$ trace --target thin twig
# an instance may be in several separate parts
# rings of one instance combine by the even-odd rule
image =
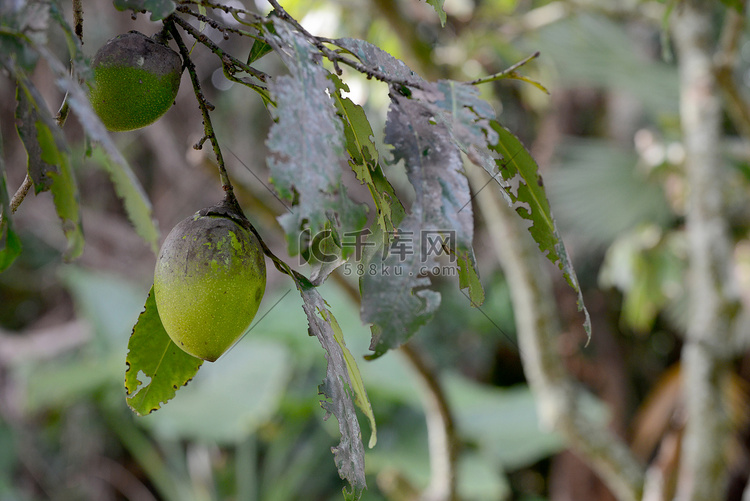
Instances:
[[[227,198],[236,202],[232,185],[227,172],[221,150],[213,128],[210,116],[208,104],[202,92],[194,63],[190,58],[189,52],[173,21],[179,20],[178,16],[171,16],[165,21],[178,46],[186,68],[190,76],[198,104],[202,114],[205,136],[211,142],[218,166],[223,190],[225,191]]]
[[[74,21],[75,33],[82,45],[83,45],[83,11],[82,0],[72,0]]]
[[[208,25],[214,29],[223,33],[226,37],[228,33],[233,33],[242,36],[246,36],[255,39],[261,39],[258,36],[244,30],[224,25],[212,18],[196,12],[185,6],[177,6],[176,11],[195,17],[199,21]]]
[[[211,8],[212,9],[221,10],[236,17],[236,16],[240,14],[249,16],[255,19],[256,22],[261,22],[264,18],[257,14],[247,10],[226,5],[214,3],[202,0],[178,0],[177,3],[183,5],[197,5]]]
[[[513,77],[517,69],[518,69],[539,56],[541,52],[537,51],[513,65],[502,71],[489,76],[483,77],[467,82],[470,85],[476,85],[493,82],[501,79]]]
[[[268,77],[266,73],[258,70],[237,59],[233,56],[227,53],[217,45],[210,40],[205,34],[201,33],[189,23],[178,16],[172,16],[172,20],[181,27],[196,40],[207,47],[218,56],[221,58],[223,64],[229,63],[261,81],[265,82]],[[264,88],[262,86],[257,87]]]
[[[32,186],[32,182],[30,177],[27,173],[21,185],[15,193],[10,202],[9,206],[12,214],[16,212],[18,208],[23,201],[30,190]]]
[[[277,0],[268,0],[277,12],[278,16],[290,24],[302,35],[306,38],[317,48],[320,53],[335,65],[339,63],[346,65],[367,76],[383,82],[398,86],[403,86],[418,89],[423,89],[423,85],[420,82],[408,79],[395,78],[375,68],[369,67],[361,63],[344,56],[337,52],[332,50],[325,46],[324,42],[336,44],[336,40],[329,40],[317,37],[308,32],[304,27],[281,7]]]

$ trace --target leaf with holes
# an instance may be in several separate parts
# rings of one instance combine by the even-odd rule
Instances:
[[[507,191],[518,214],[532,223],[528,229],[543,254],[562,271],[568,283],[577,293],[579,311],[583,311],[585,317],[584,327],[590,338],[591,330],[589,314],[585,306],[576,274],[553,219],[541,177],[538,172],[538,167],[532,156],[516,136],[493,120],[490,125],[497,136],[497,142],[489,147],[500,156],[497,161],[501,175],[511,186]]]
[[[315,288],[297,281],[303,301],[303,308],[308,320],[310,333],[316,336],[325,351],[328,364],[325,379],[319,387],[320,393],[327,398],[321,402],[322,407],[337,419],[341,436],[340,444],[333,448],[334,459],[341,477],[349,482],[351,489],[348,495],[357,500],[366,486],[364,463],[364,449],[361,438],[361,433],[355,409],[355,402],[365,412],[372,425],[371,444],[374,444],[375,437],[374,416],[355,361],[344,343],[340,328],[325,302]]]
[[[130,408],[138,415],[146,415],[158,409],[165,403],[174,397],[178,389],[186,384],[195,376],[203,361],[186,353],[174,343],[164,329],[158,313],[152,287],[147,298],[144,308],[135,325],[128,344],[128,352],[126,360],[127,369],[125,375],[126,401]]]
[[[398,236],[393,243],[384,242],[381,253],[370,259],[368,266],[374,265],[377,272],[362,274],[361,285],[363,302],[361,319],[372,324],[373,339],[370,347],[374,352],[371,356],[376,357],[404,343],[423,325],[428,321],[439,304],[440,295],[436,292],[423,289],[431,284],[427,275],[434,265],[438,256],[447,255],[460,270],[460,286],[469,287],[473,305],[480,304],[484,298],[476,272],[472,248],[473,230],[473,218],[468,182],[463,172],[463,165],[459,150],[452,140],[449,129],[443,124],[435,121],[433,110],[422,99],[410,99],[392,91],[385,132],[385,141],[393,146],[393,163],[403,161],[409,180],[415,191],[415,199],[408,215],[398,230]],[[438,92],[434,87],[425,85],[422,91],[415,91],[414,96]]]

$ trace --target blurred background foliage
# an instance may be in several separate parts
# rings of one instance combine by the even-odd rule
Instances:
[[[674,380],[684,324],[685,269],[683,152],[679,134],[677,74],[662,27],[662,2],[626,2],[638,11],[619,4],[525,0],[445,0],[448,22],[443,28],[431,6],[417,0],[287,1],[282,5],[316,36],[364,38],[403,60],[425,77],[469,80],[502,70],[538,49],[542,55],[521,71],[550,90],[549,95],[523,82],[505,80],[481,87],[506,126],[522,138],[540,164],[553,210],[578,271],[594,323],[594,338],[586,349],[574,298],[562,282],[557,289],[563,327],[559,345],[570,370],[591,392],[589,411],[631,441],[646,462],[666,434],[679,397]],[[27,199],[14,218],[25,252],[0,278],[0,500],[318,500],[341,499],[341,487],[329,448],[337,443],[336,422],[324,421],[316,390],[326,371],[323,350],[308,334],[300,300],[288,278],[271,271],[268,289],[252,331],[219,362],[209,365],[161,411],[137,419],[124,404],[123,374],[127,340],[151,284],[155,256],[133,231],[96,157],[87,157],[80,129],[72,119],[64,131],[79,148],[75,169],[81,188],[86,251],[74,265],[62,265],[64,242],[47,194]],[[523,379],[509,293],[479,214],[475,246],[487,300],[480,310],[471,308],[450,277],[435,277],[444,299],[436,317],[410,344],[438,375],[452,408],[461,445],[457,492],[462,500],[612,500],[594,476],[566,450],[558,436],[538,430],[535,403]],[[378,445],[367,452],[368,500],[407,500],[427,486],[430,476],[424,383],[408,358],[398,351],[365,363],[369,337],[350,293],[356,282],[343,268],[325,286],[325,294],[358,361],[378,422]],[[173,109],[153,126],[114,137],[149,194],[163,234],[182,218],[218,200],[220,184],[209,153],[191,148],[203,136],[200,115],[189,85],[183,85]],[[225,80],[215,56],[198,47],[192,54],[214,110],[213,119],[242,206],[274,252],[285,256],[284,238],[275,218],[285,210],[266,188],[265,139],[271,120],[257,96]],[[727,122],[726,162],[736,180],[726,198],[736,242],[737,275],[746,297],[750,297],[750,257],[748,193],[750,151]],[[133,28],[152,35],[159,28],[143,17],[115,11],[108,0],[85,1],[84,49],[89,56],[109,38]],[[25,154],[14,128],[14,91],[6,78],[0,79],[0,123],[11,191],[24,179]],[[385,121],[388,88],[344,69],[352,100],[365,106],[377,135]],[[60,99],[43,64],[33,77],[53,110]],[[205,32],[231,54],[248,53],[249,40],[227,39],[207,26]],[[400,165],[385,171],[406,201],[411,193]],[[740,54],[743,88],[750,77],[750,44],[745,41]],[[738,435],[738,464],[748,458],[742,436],[749,436],[746,418]],[[280,61],[268,56],[257,63],[263,71],[278,72]],[[747,359],[737,366],[738,381],[750,377]],[[748,472],[729,464],[740,487]],[[245,7],[267,12],[268,4],[246,0]],[[352,195],[366,201],[365,187],[350,186]]]

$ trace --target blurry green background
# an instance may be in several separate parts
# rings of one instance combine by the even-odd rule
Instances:
[[[75,169],[81,187],[86,250],[76,264],[61,264],[64,241],[47,193],[26,199],[14,218],[25,252],[0,278],[0,500],[342,500],[341,487],[330,449],[339,442],[335,419],[325,421],[316,390],[325,373],[325,354],[315,338],[309,337],[300,299],[290,280],[270,267],[268,289],[251,332],[218,362],[204,364],[197,377],[166,406],[149,417],[138,418],[126,407],[123,383],[127,340],[150,287],[155,257],[127,223],[123,210],[96,158],[85,158],[80,128],[72,119],[65,131],[79,149]],[[594,322],[594,337],[587,349],[573,295],[552,267],[561,315],[560,347],[569,369],[592,393],[589,411],[632,442],[645,461],[660,439],[643,435],[645,397],[669,398],[658,384],[678,357],[684,322],[683,151],[679,141],[677,68],[662,52],[661,2],[646,3],[640,15],[613,16],[577,3],[509,0],[445,0],[449,23],[443,28],[430,5],[414,0],[293,1],[282,4],[315,35],[360,37],[385,49],[428,78],[468,80],[499,71],[538,50],[542,55],[520,71],[550,89],[550,95],[520,81],[504,80],[481,87],[503,123],[524,141],[539,162],[553,210],[575,263]],[[466,500],[612,499],[590,472],[567,452],[559,437],[539,430],[534,400],[524,381],[508,291],[480,214],[476,215],[476,249],[487,300],[481,309],[471,308],[452,277],[434,279],[443,299],[435,320],[416,335],[411,347],[438,372],[454,414],[461,443],[458,472],[458,496]],[[427,486],[430,472],[423,384],[408,357],[397,351],[372,362],[364,361],[370,337],[347,290],[357,285],[342,272],[322,288],[360,366],[378,424],[378,445],[367,452],[368,500],[402,500]],[[199,112],[186,75],[174,108],[152,127],[114,136],[150,196],[163,234],[181,219],[221,198],[220,184],[209,152],[191,148],[203,136]],[[225,80],[215,56],[199,46],[192,52],[207,96],[216,107],[212,117],[244,210],[276,254],[286,256],[282,232],[274,219],[285,210],[257,178],[267,181],[264,140],[271,120],[256,95]],[[741,281],[750,277],[747,194],[750,156],[745,146],[728,142],[727,165],[737,179],[726,199],[730,207]],[[152,35],[160,26],[115,10],[107,0],[85,1],[84,50],[90,55],[109,38],[134,28]],[[11,190],[23,180],[25,155],[13,126],[14,90],[4,77],[0,81],[0,123]],[[376,134],[381,134],[387,107],[387,87],[345,70],[352,98],[366,108]],[[207,26],[207,35],[242,60],[252,41],[224,38]],[[61,100],[42,66],[34,76],[53,110]],[[385,170],[407,201],[411,193],[400,165]],[[271,55],[258,62],[263,71],[279,72],[279,62]],[[744,43],[741,70],[747,73],[750,45]],[[269,7],[260,0],[244,5],[265,12]],[[351,192],[366,201],[367,194],[354,185]],[[362,418],[364,443],[371,432]],[[650,417],[655,427],[668,417]]]

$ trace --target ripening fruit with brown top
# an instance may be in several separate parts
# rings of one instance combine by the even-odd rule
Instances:
[[[178,92],[182,70],[182,62],[180,56],[166,45],[158,42],[136,31],[131,31],[111,39],[97,51],[92,63],[94,78],[90,96],[92,106],[104,125],[111,131],[127,131],[144,127],[154,122],[170,109]]]
[[[209,361],[215,361],[245,333],[256,314],[265,290],[266,276],[264,255],[258,239],[245,222],[232,217],[225,212],[221,204],[200,211],[177,224],[164,241],[156,265],[154,280],[155,299],[160,318],[166,331],[175,344],[191,355]]]

